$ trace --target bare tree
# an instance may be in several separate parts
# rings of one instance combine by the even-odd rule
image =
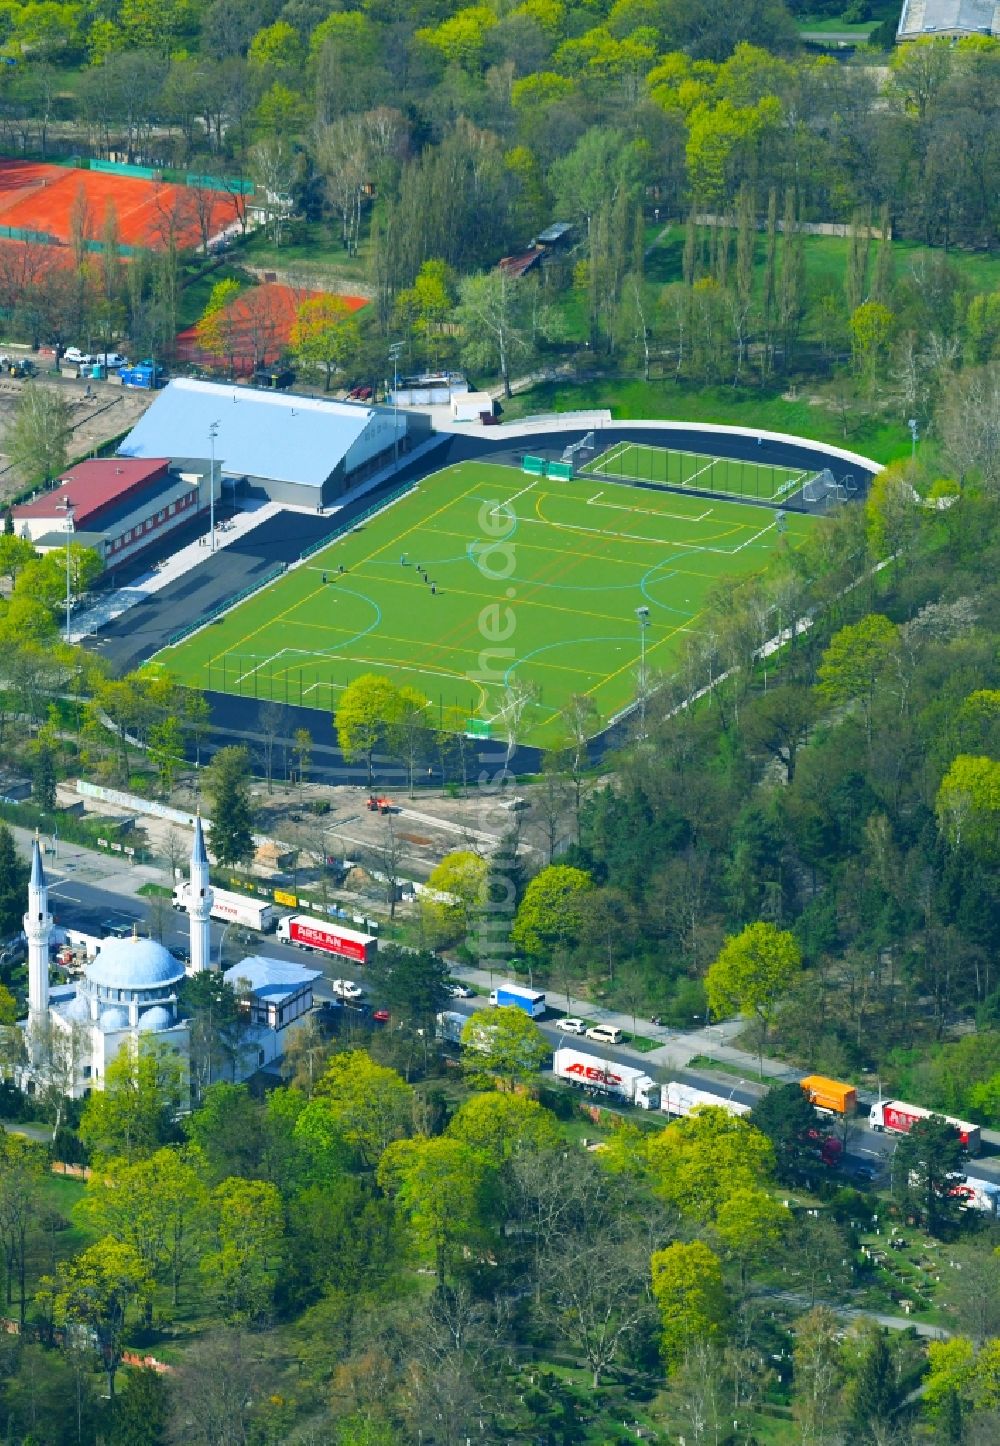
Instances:
[[[509,765],[521,737],[521,722],[526,709],[538,699],[538,685],[513,678],[506,683],[503,696],[499,706],[498,715],[507,744],[505,767]]]
[[[379,871],[382,875],[386,892],[386,900],[390,913],[390,918],[394,920],[399,882],[399,870],[403,849],[402,839],[397,835],[394,818],[390,812],[383,816],[384,822],[381,840],[375,852],[375,856]]]
[[[251,1338],[238,1332],[222,1331],[206,1336],[191,1348],[172,1381],[172,1417],[170,1425],[170,1440],[184,1446],[247,1446],[251,1439],[251,1425],[254,1412],[264,1395],[263,1374],[259,1352],[254,1350]]]
[[[266,782],[268,793],[273,793],[273,761],[275,741],[281,734],[285,713],[283,705],[273,702],[267,702],[260,707],[258,715],[262,744],[262,749]]]

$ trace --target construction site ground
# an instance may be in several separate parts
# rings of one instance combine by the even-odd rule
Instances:
[[[519,848],[537,865],[547,861],[552,832],[547,809],[544,827],[535,807],[504,808],[511,796],[470,786],[466,798],[438,788],[416,789],[412,799],[403,791],[376,790],[375,797],[392,799],[389,812],[368,809],[369,789],[353,786],[331,786],[306,783],[298,787],[275,781],[269,793],[265,780],[256,777],[251,785],[255,833],[278,842],[298,854],[297,875],[301,890],[319,875],[324,857],[353,861],[367,871],[386,872],[386,860],[395,849],[395,870],[401,878],[424,882],[445,854],[464,849],[488,856],[510,830],[516,831]],[[165,859],[186,860],[191,842],[190,830],[152,814],[137,819],[153,855]],[[175,788],[169,801],[172,807],[193,814],[200,805],[210,819],[211,803],[198,791],[198,775],[191,773]],[[561,838],[572,830],[572,800],[567,790],[564,811],[556,831]],[[116,812],[133,817],[135,812],[88,799],[88,805],[105,817]],[[60,804],[75,798],[70,785],[60,786]],[[275,880],[275,871],[256,870],[259,879]],[[280,874],[282,882],[290,879],[287,866]],[[325,803],[328,811],[315,811]]]
[[[33,361],[37,370],[36,382],[57,389],[70,406],[72,428],[67,450],[71,462],[89,456],[111,439],[131,429],[149,406],[157,393],[126,388],[116,383],[67,379],[51,373],[53,355],[51,351],[31,352],[8,349],[8,354]],[[10,461],[5,449],[5,439],[15,417],[24,381],[0,374],[0,505],[22,492],[28,480]],[[0,353],[6,349],[0,342]]]

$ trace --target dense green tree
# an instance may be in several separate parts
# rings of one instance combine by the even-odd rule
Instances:
[[[67,465],[69,440],[72,433],[69,405],[59,390],[41,382],[28,381],[22,390],[14,422],[5,441],[6,452],[16,467],[33,483],[48,482],[58,477]]]
[[[687,1243],[674,1243],[654,1253],[651,1259],[653,1294],[660,1311],[663,1324],[661,1347],[668,1369],[675,1367],[693,1338],[712,1339],[720,1334],[727,1312],[720,1260],[704,1242],[696,1240]]]
[[[0,935],[7,938],[20,928],[27,894],[28,866],[18,855],[11,830],[6,823],[0,823]]]
[[[43,1291],[51,1292],[53,1316],[57,1324],[84,1326],[94,1333],[107,1380],[109,1396],[114,1399],[116,1374],[123,1355],[126,1320],[129,1308],[135,1301],[142,1301],[151,1289],[151,1282],[139,1255],[132,1246],[109,1237],[92,1245],[70,1262],[61,1262],[55,1279],[41,1281]]]
[[[919,1217],[933,1234],[940,1235],[953,1227],[959,1216],[960,1199],[954,1188],[963,1180],[967,1154],[958,1130],[943,1117],[934,1115],[915,1121],[910,1130],[898,1143],[893,1158],[893,1188],[898,1198],[905,1203],[907,1209]]]
[[[185,1080],[182,1062],[170,1046],[141,1038],[138,1044],[124,1044],[106,1069],[102,1088],[93,1091],[86,1099],[79,1127],[80,1135],[89,1150],[97,1155],[135,1160],[150,1154],[175,1137],[177,1115],[183,1105]]]
[[[802,965],[801,953],[794,935],[765,922],[757,922],[746,926],[740,934],[728,939],[706,975],[705,986],[709,1005],[715,1017],[723,1017],[736,1008],[754,1015],[758,1026],[758,1053],[761,1064],[768,1029],[778,1005],[782,1002]]]
[[[429,951],[416,951],[385,944],[365,972],[371,993],[394,1014],[416,1027],[431,1029],[436,1014],[445,1007],[450,997],[450,973],[447,965],[439,956]]]
[[[398,710],[398,691],[388,679],[375,674],[363,674],[352,680],[343,691],[338,702],[334,722],[341,750],[348,761],[364,760],[367,769],[368,787],[372,787],[374,782],[373,761],[375,749],[396,717]]]
[[[392,1142],[386,1149],[379,1163],[377,1179],[407,1218],[417,1243],[433,1255],[439,1286],[443,1287],[461,1243],[472,1239],[478,1229],[482,1207],[483,1163],[475,1151],[459,1139],[419,1137]]]
[[[184,1120],[184,1132],[197,1150],[210,1183],[219,1183],[229,1176],[255,1177],[262,1174],[265,1144],[262,1104],[242,1085],[219,1082],[210,1085],[204,1090],[199,1107]]]
[[[220,1183],[213,1192],[212,1201],[216,1219],[217,1248],[201,1255],[200,1268],[224,1318],[232,1324],[253,1324],[266,1319],[271,1309],[281,1270],[285,1243],[284,1215],[279,1191],[273,1183],[230,1178]]]
[[[205,786],[211,800],[212,817],[207,844],[219,864],[231,866],[249,861],[254,853],[252,808],[249,796],[250,763],[248,750],[244,747],[229,746],[221,749],[215,754],[205,774]]]
[[[168,1415],[168,1387],[165,1377],[153,1369],[137,1368],[128,1372],[120,1392],[115,1399],[110,1438],[111,1446],[160,1446],[167,1441],[166,1430]]]
[[[801,1185],[815,1175],[817,1118],[810,1100],[797,1082],[772,1086],[755,1105],[749,1117],[751,1123],[771,1141],[774,1151],[776,1177],[782,1184]]]
[[[517,913],[511,933],[514,943],[526,952],[537,957],[547,957],[557,945],[573,943],[579,935],[581,924],[579,908],[580,899],[593,887],[593,881],[586,871],[564,864],[556,864],[541,870],[529,884]]]
[[[488,1011],[478,1011],[470,1015],[462,1030],[463,1066],[474,1081],[484,1081],[497,1074],[510,1083],[527,1081],[542,1068],[551,1053],[551,1047],[534,1020],[516,1006],[502,1006]]]

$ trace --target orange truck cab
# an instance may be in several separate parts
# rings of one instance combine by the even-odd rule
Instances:
[[[842,1115],[853,1115],[857,1109],[857,1089],[853,1086],[821,1076],[809,1076],[800,1080],[800,1084],[817,1110],[824,1113]]]

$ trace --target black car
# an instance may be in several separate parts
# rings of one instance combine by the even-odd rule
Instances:
[[[259,369],[253,373],[252,382],[254,386],[262,388],[273,388],[279,390],[284,390],[292,386],[296,378],[295,372],[289,369]]]
[[[122,939],[131,937],[136,929],[136,921],[123,918],[121,919],[111,919],[103,921],[101,925],[102,936],[106,938],[113,938]]]

